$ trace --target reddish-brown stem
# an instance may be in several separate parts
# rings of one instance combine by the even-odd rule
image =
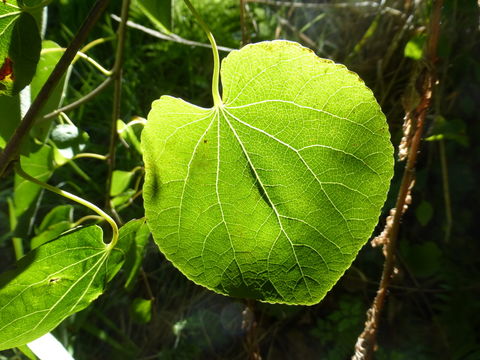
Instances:
[[[388,288],[395,269],[395,250],[401,218],[408,206],[411,190],[414,184],[414,178],[415,166],[421,143],[426,115],[431,103],[433,89],[436,81],[435,66],[437,59],[436,53],[440,30],[441,11],[443,0],[435,0],[431,17],[428,40],[425,51],[426,67],[423,73],[423,77],[420,91],[421,101],[412,114],[412,122],[414,126],[413,135],[408,148],[408,155],[399,192],[397,197],[396,206],[391,212],[384,231],[381,236],[384,248],[385,260],[380,285],[371,307],[368,311],[364,330],[357,340],[353,360],[367,360],[372,358],[376,342],[377,331]]]
[[[246,331],[244,343],[245,349],[248,355],[248,360],[261,360],[260,350],[258,341],[257,336],[257,323],[255,317],[255,313],[254,309],[255,301],[247,298],[246,302],[246,306],[242,314],[243,315],[242,322],[242,330]]]
[[[68,68],[82,45],[85,41],[88,35],[107,7],[109,0],[97,0],[85,20],[52,72],[28,110],[24,117],[7,144],[4,150],[0,155],[0,177],[2,177],[5,171],[13,160],[18,157],[20,147],[23,139],[27,135],[34,124],[37,115],[49,98],[53,90]]]

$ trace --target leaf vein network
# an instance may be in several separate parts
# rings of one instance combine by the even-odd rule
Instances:
[[[258,174],[254,165],[251,160],[249,155],[242,141],[238,135],[235,129],[232,125],[228,119],[227,114],[232,115],[224,108],[222,108],[223,116],[226,122],[233,133],[240,146],[245,157],[254,174],[255,174],[256,180],[262,188],[270,205],[274,212],[276,216],[280,229],[281,233],[283,233],[289,242],[297,265],[300,271],[303,280],[310,297],[312,298],[311,290],[306,280],[302,265],[301,265],[293,245],[293,242],[284,228],[278,210],[273,202],[270,198],[268,194],[267,190],[264,186],[262,181]],[[267,268],[272,249],[280,237],[281,236],[277,236],[276,240],[272,244],[267,260]]]

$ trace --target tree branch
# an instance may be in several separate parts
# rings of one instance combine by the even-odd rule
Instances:
[[[124,53],[126,36],[127,21],[129,16],[130,0],[122,0],[121,19],[117,32],[117,45],[115,61],[112,71],[112,75],[114,84],[114,88],[110,134],[109,149],[107,157],[108,170],[106,182],[106,209],[111,213],[116,214],[113,210],[110,198],[110,191],[112,180],[113,171],[115,166],[115,148],[118,140],[117,125],[117,121],[120,117],[121,109],[122,81],[124,57]],[[120,219],[116,216],[118,221]]]
[[[173,33],[167,34],[151,29],[131,21],[127,21],[127,26],[141,31],[146,33],[152,36],[160,39],[174,42],[179,43],[185,45],[202,47],[209,48],[213,48],[210,44],[189,40],[181,37]],[[236,49],[221,46],[217,46],[219,51],[230,52]],[[120,22],[120,17],[114,14],[111,14],[111,18],[116,21]]]
[[[382,244],[385,257],[384,265],[379,289],[371,307],[367,312],[367,318],[364,330],[357,340],[352,360],[368,360],[372,358],[376,342],[376,336],[382,311],[390,282],[395,270],[395,250],[401,218],[411,201],[411,191],[414,185],[414,178],[415,166],[421,143],[426,115],[431,103],[433,89],[436,82],[435,65],[438,59],[436,54],[440,30],[441,11],[443,0],[435,0],[430,21],[429,34],[425,51],[426,65],[418,80],[422,80],[420,92],[421,99],[413,114],[406,113],[406,121],[412,120],[414,133],[407,151],[407,160],[398,194],[395,208],[391,210],[383,233],[372,242],[376,244]]]

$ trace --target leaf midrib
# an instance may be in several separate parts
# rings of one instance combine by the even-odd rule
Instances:
[[[264,192],[266,196],[270,206],[273,210],[277,219],[280,229],[280,231],[276,238],[272,243],[267,259],[267,272],[270,272],[269,267],[270,263],[269,261],[272,251],[280,237],[282,232],[288,240],[295,258],[295,262],[299,269],[303,280],[307,289],[309,295],[312,300],[313,297],[310,288],[306,280],[306,277],[303,271],[302,265],[300,263],[295,250],[294,245],[288,234],[284,228],[281,219],[280,215],[275,205],[271,199],[252,162],[249,155],[235,129],[228,120],[226,113],[228,113],[225,108],[221,108],[223,117],[227,123],[230,129],[234,135],[241,148],[244,155],[251,169],[255,175],[256,179],[254,180],[258,181]],[[275,289],[279,295],[283,296],[279,290],[272,284]],[[329,269],[328,265],[323,258],[323,256],[320,257],[324,262],[328,269]],[[220,124],[220,118],[219,121]]]
[[[338,208],[325,190],[323,186],[323,182],[319,179],[317,175],[310,167],[298,150],[286,143],[275,137],[267,132],[260,129],[254,127],[244,122],[236,117],[225,109],[225,112],[229,115],[235,120],[244,125],[274,139],[281,144],[285,146],[290,150],[294,152],[299,158],[308,171],[313,177],[320,187],[321,190],[337,213],[341,216],[346,225],[348,230],[351,237],[354,238],[354,237],[349,226],[348,221],[343,214]],[[242,149],[245,153],[247,152],[242,143],[240,137],[235,133],[238,142],[241,143]],[[327,237],[323,235],[323,237],[334,245],[341,251],[337,244],[336,244]],[[232,130],[233,128],[230,123],[226,116],[225,118]],[[258,179],[260,181],[259,175],[255,172]],[[251,163],[252,168],[254,163]]]

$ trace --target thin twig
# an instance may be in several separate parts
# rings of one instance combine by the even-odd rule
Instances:
[[[279,16],[278,18],[280,26],[281,25],[283,25],[287,27],[297,36],[304,42],[309,46],[313,48],[317,48],[317,43],[305,34],[301,32],[286,19]]]
[[[111,83],[113,79],[112,77],[109,77],[103,81],[100,85],[86,95],[77,100],[54,111],[46,115],[39,121],[43,121],[55,117],[61,113],[70,111],[84,104],[104,90]]]
[[[382,243],[385,259],[380,285],[375,298],[371,307],[367,312],[367,318],[364,330],[357,340],[352,360],[368,360],[372,358],[374,349],[376,345],[376,336],[380,318],[391,279],[395,271],[395,251],[401,217],[407,209],[411,199],[411,190],[414,184],[414,173],[417,156],[419,152],[426,114],[430,106],[434,86],[436,81],[435,66],[437,59],[436,54],[440,28],[441,11],[443,0],[435,0],[431,16],[429,34],[425,56],[427,66],[424,70],[424,75],[420,90],[421,100],[414,112],[413,117],[414,133],[408,151],[408,156],[395,208],[391,210],[384,231],[375,241]]]
[[[439,145],[442,177],[443,191],[445,207],[445,211],[446,219],[445,228],[444,241],[448,243],[450,239],[451,232],[453,220],[452,219],[451,201],[449,187],[448,166],[447,162],[447,158],[445,148],[445,141],[440,138]]]
[[[120,117],[121,109],[122,79],[126,33],[126,25],[129,13],[130,4],[130,0],[122,0],[121,19],[117,32],[117,45],[115,61],[112,71],[112,76],[114,83],[114,88],[111,125],[110,132],[109,149],[107,157],[108,172],[106,182],[106,207],[107,211],[115,215],[117,214],[113,210],[110,197],[110,190],[112,182],[112,177],[115,164],[115,148],[118,140],[117,121]],[[120,220],[118,216],[116,220]]]
[[[203,47],[207,48],[211,48],[210,44],[189,40],[181,37],[173,33],[168,35],[163,33],[146,27],[131,21],[127,21],[127,26],[141,31],[146,33],[152,36],[160,39],[174,42],[179,43],[185,45]],[[230,52],[236,49],[221,46],[217,46],[219,51]],[[116,21],[120,21],[120,17],[114,14],[111,14],[111,18]]]
[[[280,7],[308,8],[314,8],[316,9],[323,8],[340,7],[338,8],[357,7],[361,6],[364,7],[377,7],[380,5],[376,2],[372,1],[367,1],[352,3],[353,2],[337,3],[309,3],[297,1],[285,1],[263,0],[246,0],[246,2],[252,3],[256,3]]]
[[[109,0],[98,0],[91,9],[85,20],[45,83],[37,96],[33,102],[19,125],[10,139],[4,150],[0,155],[0,177],[2,177],[5,171],[12,161],[17,158],[23,138],[27,135],[34,124],[37,115],[43,107],[58,83],[72,62],[81,46],[85,41],[88,35],[107,7]]]
[[[353,9],[361,7],[366,8],[370,8],[374,10],[380,7],[381,2],[370,1],[356,2],[347,2],[341,3],[329,2],[317,3],[311,2],[309,3],[297,1],[284,1],[262,0],[246,0],[247,3],[254,3],[278,7],[288,7],[294,9],[331,9],[335,8],[340,9]],[[397,16],[401,16],[402,12],[394,8],[390,7],[385,7],[382,9],[382,13],[388,13]]]

